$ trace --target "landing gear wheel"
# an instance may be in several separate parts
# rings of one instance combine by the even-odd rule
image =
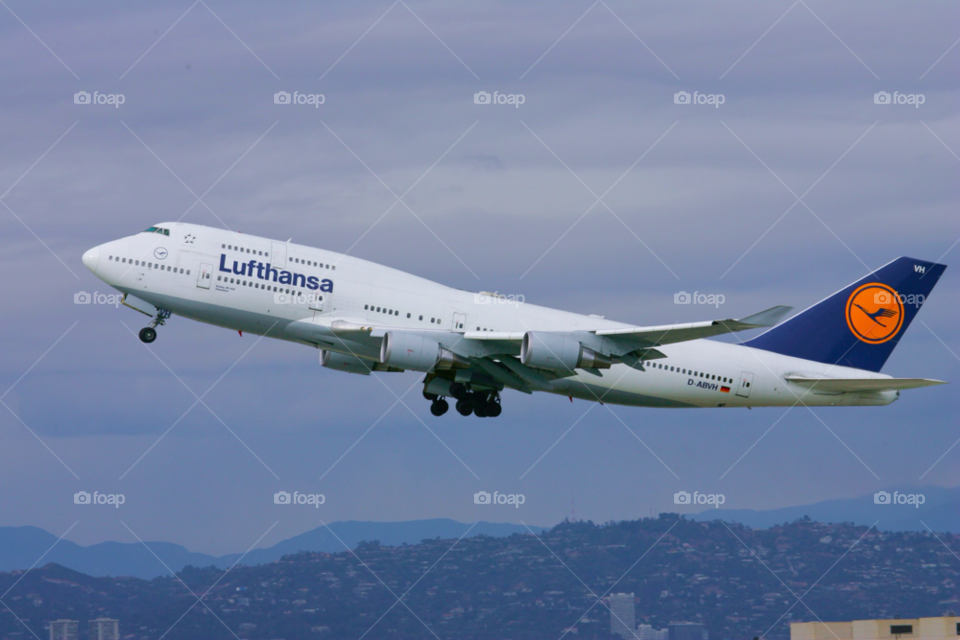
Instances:
[[[489,405],[484,401],[481,400],[480,402],[476,402],[474,408],[474,413],[477,417],[482,418],[489,417],[488,409]]]
[[[499,402],[493,402],[488,404],[486,409],[488,417],[498,417],[502,412],[502,408]]]
[[[439,397],[437,394],[429,393],[428,393],[425,388],[423,392],[423,397],[428,400],[432,402],[436,401]]]
[[[469,393],[465,386],[461,383],[454,382],[450,385],[449,390],[449,395],[457,400],[461,400],[467,397],[468,393]]]
[[[437,399],[432,402],[430,409],[432,415],[439,417],[446,413],[449,409],[449,405],[447,401],[443,399]]]
[[[157,336],[157,333],[155,329],[151,327],[147,327],[140,330],[139,335],[139,339],[144,343],[148,344],[154,342]]]
[[[474,411],[474,407],[472,398],[468,395],[467,396],[458,400],[456,404],[456,409],[459,414],[463,416],[468,416]]]

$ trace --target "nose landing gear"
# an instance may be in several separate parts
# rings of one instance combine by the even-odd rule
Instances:
[[[158,309],[157,315],[148,327],[141,329],[138,335],[140,340],[146,344],[150,344],[156,340],[157,334],[155,327],[165,324],[165,320],[171,316],[171,312],[164,309]]]

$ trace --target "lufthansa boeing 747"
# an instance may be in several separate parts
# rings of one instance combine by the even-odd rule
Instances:
[[[320,249],[181,222],[158,224],[140,233],[102,244],[83,253],[82,262],[101,280],[124,294],[124,304],[153,318],[138,334],[145,344],[156,340],[157,330],[172,314],[239,331],[291,341],[318,348],[323,367],[351,373],[416,371],[426,373],[423,394],[437,417],[449,409],[447,397],[454,398],[459,414],[495,417],[501,414],[500,392],[507,388],[526,393],[541,391],[598,402],[649,407],[871,406],[891,404],[903,390],[943,383],[933,379],[892,377],[879,372],[944,271],[946,266],[902,256],[782,323],[792,308],[779,305],[748,317],[658,326],[639,326],[507,300],[495,294],[469,293],[354,257]],[[734,344],[706,339],[716,335],[767,327],[767,331],[746,342]]]

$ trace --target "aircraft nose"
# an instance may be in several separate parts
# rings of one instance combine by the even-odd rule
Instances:
[[[86,251],[82,257],[82,262],[91,272],[96,273],[100,256],[100,247],[98,246]]]

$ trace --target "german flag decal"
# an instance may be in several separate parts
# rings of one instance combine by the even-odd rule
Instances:
[[[730,391],[730,387],[725,386],[721,386],[719,390],[723,393],[729,393]]]

